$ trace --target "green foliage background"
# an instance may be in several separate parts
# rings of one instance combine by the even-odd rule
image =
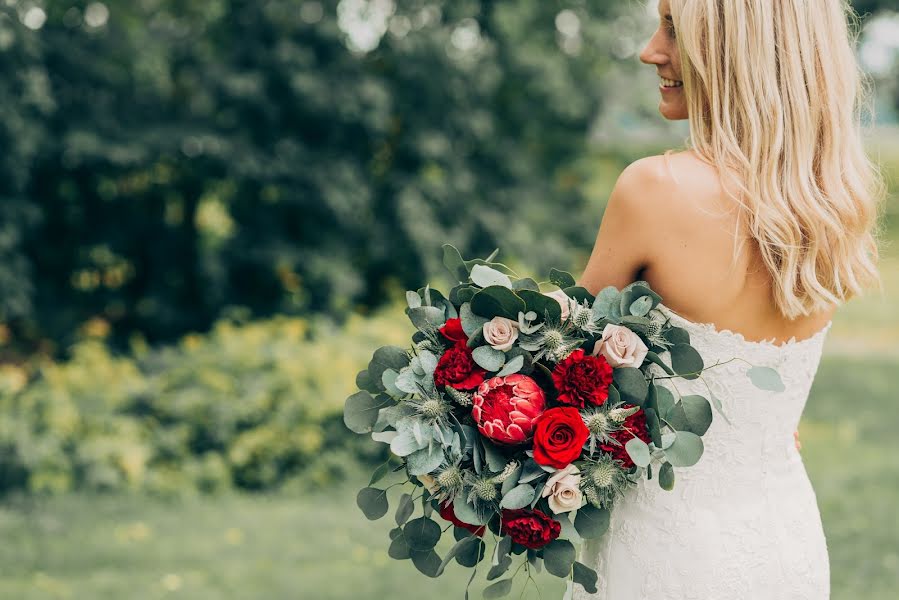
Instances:
[[[21,0],[0,7],[0,310],[0,531],[5,537],[0,596],[22,598],[297,597],[323,598],[384,597],[413,585],[435,599],[465,586],[457,571],[433,587],[410,567],[386,558],[386,533],[364,519],[352,501],[369,465],[384,461],[383,447],[345,430],[340,410],[374,347],[405,343],[412,331],[401,311],[401,291],[441,280],[440,243],[450,241],[466,256],[486,255],[498,245],[516,271],[542,276],[552,265],[575,272],[586,262],[607,195],[620,170],[633,159],[679,145],[687,130],[657,117],[654,73],[633,56],[653,27],[639,0],[458,1],[396,0],[376,48],[350,35],[352,6],[380,4],[347,0],[116,0],[92,1]],[[899,221],[899,128],[889,120],[899,106],[899,65],[875,79],[879,115],[868,146],[892,183],[884,218],[884,295],[859,299],[839,311],[802,427],[803,456],[818,494],[832,555],[834,598],[892,598],[899,571],[893,508],[897,502],[894,401],[898,342],[899,257],[893,245]],[[867,21],[897,8],[890,0],[856,0]],[[566,10],[579,17],[577,30],[556,19]]]

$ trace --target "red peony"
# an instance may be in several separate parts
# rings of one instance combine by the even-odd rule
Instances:
[[[493,377],[481,383],[472,399],[472,415],[481,433],[488,438],[500,443],[517,444],[530,440],[533,434],[535,419],[545,410],[545,396],[543,391],[532,378],[518,373],[502,377]]]
[[[637,412],[626,418],[619,430],[610,433],[609,436],[619,442],[620,446],[610,443],[600,443],[600,449],[610,454],[617,460],[621,461],[623,468],[628,469],[633,467],[634,463],[628,454],[625,448],[625,444],[636,436],[648,444],[651,440],[646,423],[645,415],[642,410],[638,410]],[[622,404],[617,408],[631,408],[635,405],[627,404]]]
[[[447,501],[445,504],[441,504],[439,508],[439,514],[443,519],[453,523],[454,525],[465,529],[482,538],[486,527],[485,525],[477,526],[463,522],[455,516],[452,503]]]
[[[552,466],[558,469],[565,467],[580,456],[584,444],[589,436],[589,431],[577,409],[569,406],[552,408],[545,411],[535,422],[534,445],[534,460],[539,464]]]
[[[510,536],[512,541],[531,549],[539,549],[560,536],[561,530],[561,524],[539,510],[517,509],[511,510],[503,509],[501,513],[501,534]]]
[[[460,318],[451,318],[446,321],[444,325],[439,328],[440,333],[449,340],[455,342],[467,342],[467,336],[462,327]]]
[[[434,382],[439,389],[446,385],[459,390],[466,390],[475,388],[482,383],[487,371],[476,364],[473,359],[471,350],[463,340],[456,343],[445,352],[439,360],[434,373]]]
[[[552,378],[558,393],[557,401],[561,404],[583,408],[586,402],[598,405],[605,403],[608,397],[608,389],[612,381],[612,368],[603,356],[595,356],[587,355],[583,349],[577,349],[561,362],[557,364],[552,374]]]

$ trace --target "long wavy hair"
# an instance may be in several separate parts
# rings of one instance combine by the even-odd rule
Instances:
[[[869,287],[878,285],[876,227],[879,207],[886,191],[879,169],[867,158],[862,142],[862,117],[871,91],[855,57],[858,18],[844,0],[670,0],[690,121],[690,145],[702,159],[718,167],[720,173],[734,173],[735,192],[725,186],[739,206],[739,224],[755,240],[773,282],[774,301],[782,314],[791,319],[846,301]]]

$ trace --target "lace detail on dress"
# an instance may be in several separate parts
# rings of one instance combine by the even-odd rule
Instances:
[[[793,438],[820,361],[823,345],[831,323],[809,338],[784,342],[746,340],[744,335],[687,319],[660,305],[660,310],[676,325],[685,329],[709,368],[698,380],[658,380],[677,396],[695,393],[718,398],[726,419],[716,412],[711,427],[704,437],[705,453],[698,464],[690,468],[675,468],[675,490],[664,492],[655,480],[642,480],[613,511],[609,530],[601,539],[585,542],[579,559],[598,571],[598,594],[591,595],[575,584],[574,600],[827,600],[829,596],[829,566],[826,544],[815,496]],[[758,390],[746,376],[750,364],[777,368],[787,389],[780,393]],[[655,364],[652,371],[665,375]]]

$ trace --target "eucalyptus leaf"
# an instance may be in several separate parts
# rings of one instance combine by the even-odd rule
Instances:
[[[516,291],[523,290],[529,290],[539,292],[540,290],[538,282],[531,278],[522,278],[517,280],[513,281],[512,285],[512,289]]]
[[[434,306],[421,306],[416,308],[410,308],[406,309],[407,314],[413,324],[418,330],[425,331],[436,328],[438,328],[444,324],[446,320],[445,309]]]
[[[560,288],[564,288],[576,285],[576,281],[571,273],[553,268],[550,271],[549,281]]]
[[[663,333],[663,337],[672,344],[690,344],[690,339],[689,332],[683,328],[675,327],[669,327]]]
[[[558,538],[543,547],[543,558],[546,569],[550,574],[563,578],[568,576],[575,561],[576,557],[576,552],[572,543],[567,540]]]
[[[480,287],[485,288],[492,286],[501,286],[511,289],[512,283],[509,276],[485,265],[474,265],[471,270],[470,275],[471,280]]]
[[[488,322],[486,318],[476,315],[472,312],[470,303],[468,302],[462,304],[459,311],[461,324],[466,336],[470,337],[476,332],[481,330],[484,324]]]
[[[410,557],[413,563],[418,570],[425,575],[432,578],[438,577],[441,561],[440,556],[432,549],[424,551],[420,551],[410,548]]]
[[[344,423],[346,427],[355,433],[364,434],[372,432],[374,426],[378,419],[379,410],[383,407],[389,406],[390,402],[380,400],[374,397],[369,393],[365,391],[359,391],[347,398],[345,402],[344,411]]]
[[[443,450],[436,445],[426,447],[411,453],[406,458],[408,471],[410,475],[420,475],[427,474],[438,468],[444,459]]]
[[[422,302],[421,298],[417,292],[413,291],[406,291],[405,295],[407,302],[409,308],[417,308],[421,306]]]
[[[652,307],[653,302],[651,296],[645,295],[638,298],[631,303],[629,307],[629,311],[631,315],[643,317],[648,314],[648,313]]]
[[[519,290],[517,293],[521,299],[525,302],[527,311],[533,311],[536,315],[536,324],[546,320],[547,316],[552,320],[557,321],[561,321],[561,306],[557,300],[549,296],[538,291],[526,290]]]
[[[472,352],[472,358],[478,365],[488,371],[493,372],[499,371],[505,362],[505,353],[490,346],[482,346],[475,348]]]
[[[526,307],[524,300],[511,290],[502,286],[492,285],[477,292],[471,300],[471,310],[476,314],[487,319],[491,319],[496,316],[500,316],[514,320],[518,319],[518,313],[525,311]],[[521,293],[525,293],[524,289]]]
[[[580,562],[574,561],[572,577],[574,582],[582,586],[586,592],[593,594],[597,592],[597,585],[598,575],[594,570]]]
[[[395,516],[395,520],[398,526],[402,526],[414,512],[414,504],[411,493],[403,493],[400,499]]]
[[[640,467],[645,467],[649,465],[651,459],[648,445],[642,440],[636,437],[634,437],[625,444],[625,450],[633,462]]]
[[[409,545],[412,550],[423,551],[434,548],[438,542],[441,536],[441,528],[436,522],[431,519],[423,517],[419,517],[406,523],[403,529],[403,533]]]
[[[531,503],[536,493],[535,488],[527,484],[520,484],[507,494],[503,496],[500,503],[500,507],[506,509],[518,509],[523,508]]]
[[[375,381],[373,381],[367,369],[357,372],[355,382],[357,387],[361,390],[367,391],[373,394],[377,394],[378,392],[383,391],[383,388],[377,385]]]
[[[759,366],[753,366],[746,372],[754,386],[762,390],[776,392],[783,392],[786,388],[778,372],[774,368]]]
[[[621,367],[613,370],[613,380],[622,400],[629,403],[642,406],[647,397],[649,385],[642,371],[638,369],[629,367]]]
[[[469,270],[457,248],[450,244],[443,244],[443,263],[454,279],[459,282],[464,282],[469,280]]]
[[[465,501],[464,498],[457,497],[452,505],[454,514],[459,520],[465,523],[476,526],[481,525],[486,525],[489,515],[485,515],[479,514],[472,505]]]
[[[499,372],[497,372],[496,376],[501,377],[516,373],[523,368],[525,360],[524,355],[519,355],[508,360]]]
[[[513,562],[511,556],[505,555],[499,559],[498,564],[492,566],[486,576],[486,581],[491,581],[503,575],[509,568]]]
[[[608,529],[610,521],[610,510],[598,508],[588,503],[578,509],[574,522],[574,526],[579,535],[585,539],[594,539],[603,535]]]
[[[381,518],[387,513],[389,506],[386,493],[386,490],[370,487],[365,487],[358,491],[356,501],[358,506],[368,520],[376,520]]]
[[[491,442],[483,438],[481,441],[484,451],[487,464],[490,469],[495,472],[502,471],[506,464],[506,459],[499,448],[498,448]]]
[[[390,469],[389,463],[385,462],[378,467],[373,473],[370,479],[369,486],[373,486],[377,482],[387,475]]]
[[[669,348],[673,370],[679,375],[685,379],[697,379],[704,367],[703,359],[696,349],[687,344],[682,344],[678,343]]]
[[[675,375],[675,372],[668,364],[667,365],[657,353],[652,351],[648,351],[646,355],[646,359],[662,368],[668,375]]]
[[[661,488],[670,491],[674,488],[675,480],[674,470],[669,462],[662,463],[659,473],[659,484]]]
[[[384,370],[391,368],[398,371],[409,364],[410,358],[405,349],[395,346],[384,346],[375,350],[367,369],[371,380],[377,384],[380,384],[382,376]]]
[[[483,591],[483,598],[486,600],[505,597],[511,592],[513,580],[511,579],[504,579],[487,586]]]
[[[393,559],[398,560],[402,560],[409,559],[411,550],[403,535],[398,535],[392,539],[391,543],[388,549],[388,556]]]
[[[674,443],[665,450],[666,457],[673,467],[687,467],[692,466],[697,463],[701,456],[704,450],[702,439],[694,433],[687,431],[677,431]]]
[[[473,540],[462,546],[456,555],[456,562],[464,567],[472,568],[476,565],[484,558],[486,550],[486,545],[481,538],[472,534],[468,539]]]

